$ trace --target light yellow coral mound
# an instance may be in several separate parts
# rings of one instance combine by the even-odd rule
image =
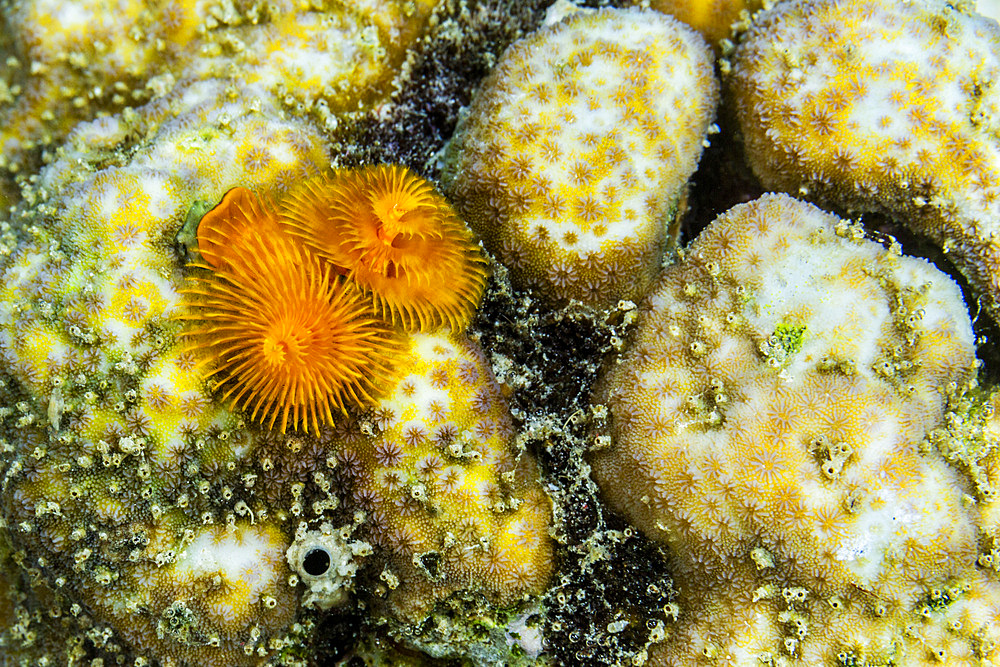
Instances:
[[[698,163],[718,94],[709,52],[702,39],[689,28],[660,13],[635,9],[579,12],[512,45],[483,85],[451,143],[443,177],[445,190],[454,200],[457,209],[518,280],[553,300],[574,299],[603,308],[625,299],[638,299],[654,278],[666,249],[674,240],[671,226],[681,191]]]
[[[739,119],[750,164],[766,186],[851,211],[877,211],[887,213],[940,244],[983,297],[983,302],[995,319],[1000,315],[1000,252],[995,240],[1000,231],[1000,29],[995,21],[970,13],[967,3],[947,3],[942,0],[834,2],[795,0],[761,13],[733,55],[728,97]]]
[[[495,608],[512,606],[545,587],[554,557],[548,531],[550,509],[531,456],[513,450],[510,412],[481,352],[471,341],[434,334],[413,338],[410,354],[395,360],[401,380],[377,419],[360,432],[343,417],[338,428],[293,435],[256,428],[246,416],[223,406],[189,346],[181,342],[180,289],[204,205],[238,184],[272,192],[318,172],[329,160],[317,131],[300,120],[282,119],[271,98],[258,87],[237,95],[224,81],[204,80],[180,86],[162,99],[131,112],[80,124],[35,179],[2,231],[0,438],[0,559],[17,567],[5,575],[0,615],[14,620],[0,630],[0,647],[18,664],[68,664],[85,656],[173,665],[301,664],[299,655],[316,623],[310,607],[325,609],[345,602],[355,588],[354,577],[364,557],[384,566],[385,615],[402,623],[420,622],[436,603],[454,593],[487,596]],[[314,550],[326,553],[326,569],[307,560]],[[62,619],[49,628],[38,610]]]
[[[548,534],[551,505],[538,480],[538,472],[532,456],[514,449],[512,419],[504,397],[479,347],[461,335],[413,334],[405,373],[392,395],[382,400],[373,415],[375,437],[350,436],[338,451],[338,479],[358,507],[369,514],[369,523],[360,533],[375,546],[391,554],[385,572],[388,600],[395,613],[412,621],[424,617],[436,601],[459,589],[476,590],[504,607],[543,590],[553,566],[553,543]]]
[[[919,443],[945,416],[945,395],[971,379],[976,365],[971,327],[957,286],[925,261],[901,256],[865,239],[857,227],[784,195],[769,195],[722,215],[699,236],[681,263],[667,269],[650,296],[623,356],[607,368],[594,401],[610,408],[607,446],[592,455],[594,475],[608,501],[648,535],[672,546],[684,603],[693,608],[663,652],[682,663],[702,642],[715,645],[721,658],[748,641],[755,651],[794,657],[816,655],[826,662],[865,643],[865,631],[889,615],[895,636],[916,619],[935,587],[958,587],[950,602],[968,594],[977,623],[964,625],[956,640],[971,651],[996,615],[996,584],[977,575],[977,517],[966,501],[968,481],[936,454],[920,450]],[[830,617],[840,628],[828,638],[818,621]],[[947,615],[935,618],[932,630],[948,634]],[[888,660],[893,643],[887,640],[875,652]],[[813,613],[827,602],[841,611]],[[734,664],[750,664],[752,652]],[[904,651],[920,651],[915,641]]]

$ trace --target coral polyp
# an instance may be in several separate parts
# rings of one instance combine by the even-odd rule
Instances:
[[[426,181],[403,166],[380,165],[336,172],[332,177],[310,181],[288,196],[282,207],[283,220],[313,250],[351,278],[370,295],[378,314],[409,331],[427,331],[446,325],[456,332],[466,326],[482,295],[486,276],[486,263],[468,228],[456,215],[448,202]]]
[[[251,419],[284,432],[292,424],[306,431],[334,422],[334,411],[346,412],[347,407],[372,404],[393,376],[393,360],[400,344],[392,331],[375,317],[361,291],[339,278],[316,257],[288,237],[252,233],[245,236],[253,241],[231,246],[232,255],[218,268],[198,264],[186,290],[189,311],[180,316],[192,324],[183,334],[211,368],[207,376],[216,378],[219,398],[247,412]]]

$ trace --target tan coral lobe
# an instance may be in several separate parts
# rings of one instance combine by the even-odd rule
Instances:
[[[665,253],[674,247],[679,200],[699,161],[715,111],[718,90],[707,45],[695,31],[660,12],[634,8],[579,11],[511,45],[482,84],[448,146],[442,178],[444,190],[487,247],[508,268],[515,283],[532,288],[551,303],[575,299],[591,307],[606,308],[626,299],[639,300],[655,279]]]
[[[973,3],[952,3],[941,0],[825,2],[793,0],[761,12],[732,55],[727,99],[739,121],[748,162],[766,188],[784,191],[839,210],[885,214],[937,243],[982,296],[982,305],[995,320],[1000,319],[1000,150],[998,127],[1000,108],[1000,25],[972,11]]]
[[[722,214],[697,237],[682,261],[667,268],[643,307],[633,335],[619,359],[607,365],[594,400],[608,409],[610,446],[591,456],[594,476],[609,504],[652,539],[671,545],[683,614],[670,639],[650,656],[655,665],[687,665],[706,649],[737,656],[734,664],[756,664],[756,655],[789,653],[783,627],[799,618],[807,623],[795,637],[794,653],[806,665],[838,664],[837,654],[854,655],[861,644],[870,663],[919,664],[920,641],[899,641],[899,628],[918,622],[927,634],[946,632],[963,607],[973,609],[945,655],[971,650],[982,636],[997,637],[985,619],[996,614],[997,583],[976,571],[978,526],[963,475],[923,442],[949,418],[945,397],[970,381],[977,366],[972,328],[957,284],[926,261],[898,254],[864,238],[859,227],[785,195],[767,195]],[[963,600],[941,615],[923,615],[924,599],[951,586]]]
[[[515,446],[515,428],[510,410],[482,349],[465,335],[439,332],[409,336],[405,373],[390,394],[380,400],[373,413],[378,429],[376,437],[355,436],[337,445],[339,478],[371,520],[359,532],[387,556],[392,570],[399,578],[399,586],[386,594],[385,603],[395,616],[419,623],[435,605],[459,590],[473,590],[500,606],[510,606],[526,595],[542,594],[552,572],[554,544],[549,534],[552,510],[533,457]],[[423,563],[427,557],[440,559],[431,574]]]

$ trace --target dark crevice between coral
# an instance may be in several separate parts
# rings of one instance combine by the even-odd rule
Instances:
[[[626,337],[621,312],[594,312],[578,306],[558,307],[509,286],[504,268],[498,267],[490,284],[472,331],[480,338],[500,380],[510,386],[512,407],[524,445],[539,459],[554,507],[554,533],[558,544],[556,569],[543,600],[546,656],[558,665],[588,666],[628,665],[649,643],[651,635],[667,623],[665,608],[675,595],[663,550],[604,508],[585,457],[591,438],[590,398],[593,384],[604,360],[614,353],[613,341]]]
[[[505,1],[447,0],[436,9],[429,29],[415,48],[389,102],[369,113],[340,139],[340,150],[336,159],[337,166],[353,166],[365,164],[392,163],[407,165],[425,177],[435,180],[439,174],[436,156],[453,132],[462,107],[468,105],[479,83],[491,70],[501,54],[512,42],[537,28],[541,23],[548,0],[511,0]]]
[[[766,192],[747,166],[742,145],[732,124],[724,117],[718,119],[716,123],[720,128],[720,132],[710,137],[710,145],[705,149],[696,172],[690,180],[685,212],[682,217],[680,242],[684,245],[690,244],[705,227],[717,217],[734,206],[755,200]]]
[[[314,636],[312,655],[317,656],[315,663],[318,667],[352,664],[351,652],[369,628],[369,615],[365,607],[354,604],[349,604],[324,616]],[[364,664],[360,659],[354,658],[353,664]]]

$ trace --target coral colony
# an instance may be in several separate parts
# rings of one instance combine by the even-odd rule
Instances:
[[[451,142],[443,181],[460,212],[518,281],[559,302],[574,299],[596,306],[611,306],[623,299],[640,299],[658,274],[665,249],[675,245],[677,229],[672,223],[683,188],[696,167],[716,108],[718,85],[712,71],[710,51],[697,33],[678,21],[657,12],[634,10],[620,12],[578,13],[511,46],[480,89],[466,119]]]
[[[520,2],[373,0],[367,3],[23,2],[0,6],[0,666],[177,667],[348,665],[983,666],[1000,662],[1000,424],[997,358],[1000,125],[1000,28],[968,2],[863,0]]]

